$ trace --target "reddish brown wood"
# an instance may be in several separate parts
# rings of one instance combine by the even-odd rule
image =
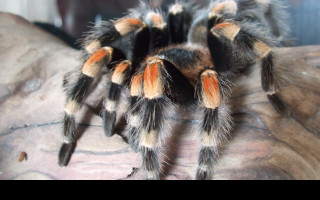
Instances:
[[[68,166],[62,168],[58,166],[58,152],[62,142],[61,127],[65,98],[62,88],[63,74],[81,66],[80,52],[73,50],[54,37],[45,33],[31,24],[18,17],[7,14],[0,13],[0,65],[1,69],[0,86],[0,179],[143,179],[143,170],[139,169],[141,164],[139,155],[133,152],[123,138],[118,135],[109,138],[105,138],[101,125],[102,119],[93,114],[85,105],[77,118],[77,122],[82,123],[78,131],[81,136]],[[222,150],[220,160],[217,164],[214,179],[320,179],[320,71],[320,46],[307,46],[309,47],[277,49],[276,56],[283,58],[289,58],[292,84],[282,90],[281,96],[290,108],[291,115],[288,119],[281,116],[272,108],[261,88],[259,70],[255,70],[249,75],[240,77],[235,84],[230,102],[232,109],[235,126],[229,141]],[[193,179],[196,171],[196,166],[199,147],[193,127],[198,123],[199,115],[192,116],[181,111],[180,116],[167,121],[172,127],[171,135],[164,144],[163,155],[163,179]],[[103,88],[99,86],[86,102],[91,105],[96,105],[99,101],[100,93]],[[27,160],[19,162],[20,152],[25,152],[28,156]],[[126,130],[116,129],[121,135],[126,135]]]

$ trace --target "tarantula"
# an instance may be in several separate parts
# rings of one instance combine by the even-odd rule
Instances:
[[[272,48],[286,44],[288,36],[288,27],[286,23],[286,13],[281,2],[273,0],[220,0],[211,2],[208,8],[201,9],[193,4],[182,1],[177,1],[170,6],[167,13],[159,9],[152,8],[148,2],[142,1],[137,8],[129,10],[128,14],[117,20],[104,22],[87,36],[83,43],[83,49],[85,60],[78,79],[67,92],[63,134],[65,139],[59,154],[59,166],[66,166],[73,150],[75,141],[75,116],[86,98],[95,87],[103,74],[109,75],[109,86],[104,103],[104,109],[102,114],[104,131],[106,136],[113,136],[121,90],[127,88],[130,107],[126,117],[129,128],[129,143],[133,150],[141,153],[143,167],[146,172],[146,179],[159,179],[160,163],[158,157],[158,144],[165,134],[165,128],[168,111],[178,105],[184,107],[197,107],[202,113],[202,120],[200,133],[201,147],[198,160],[196,179],[211,179],[213,175],[213,167],[217,156],[220,143],[226,138],[230,131],[232,122],[227,102],[228,98],[230,79],[252,66],[261,66],[262,88],[266,93],[271,104],[282,113],[286,113],[284,104],[277,94],[284,79],[277,72],[274,67],[274,55]]]

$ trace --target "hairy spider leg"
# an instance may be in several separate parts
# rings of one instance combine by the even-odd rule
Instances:
[[[91,42],[84,47],[86,53],[90,56],[83,65],[80,76],[74,86],[67,94],[68,98],[65,110],[65,115],[63,121],[63,128],[64,142],[59,153],[59,166],[66,166],[70,159],[76,145],[75,132],[75,115],[80,109],[83,102],[95,87],[102,74],[102,69],[104,66],[110,70],[111,65],[109,64],[124,57],[123,52],[117,48],[109,46],[110,43],[138,30],[144,29],[146,26],[141,20],[132,18],[126,18],[126,17],[107,24],[104,30],[105,32],[97,39]],[[106,118],[107,114],[103,112],[104,119]],[[113,87],[114,91],[117,87]],[[109,115],[112,121],[112,116]]]
[[[102,115],[103,121],[104,132],[107,137],[109,137],[113,135],[114,129],[117,114],[116,113],[118,106],[120,98],[120,94],[123,86],[126,82],[130,75],[132,69],[132,65],[131,61],[127,60],[124,60],[117,65],[114,70],[111,77],[111,82],[109,91],[105,100],[105,108]]]
[[[221,146],[222,142],[227,140],[229,133],[231,129],[231,121],[230,112],[228,108],[225,104],[226,92],[228,88],[226,82],[219,78],[217,72],[211,69],[207,69],[201,73],[197,86],[197,90],[199,105],[203,110],[203,118],[201,126],[201,144],[202,144],[198,160],[198,167],[196,177],[196,179],[201,180],[209,180],[213,178],[214,169],[214,165],[218,159],[219,155],[219,147]]]
[[[159,135],[162,130],[165,118],[165,112],[166,108],[170,106],[171,102],[165,95],[164,91],[165,89],[166,80],[168,75],[165,69],[163,61],[159,59],[151,59],[147,64],[143,72],[142,81],[144,82],[142,83],[143,97],[136,103],[139,107],[137,114],[140,118],[139,119],[139,126],[136,128],[138,132],[138,140],[139,150],[142,155],[142,163],[143,167],[146,172],[146,178],[152,180],[159,179],[160,164],[158,158],[158,153],[157,144],[159,137]],[[141,87],[141,83],[139,83],[140,75],[138,75],[132,84],[139,84],[136,86]],[[133,88],[137,85],[132,85]],[[131,116],[129,119],[133,119]],[[128,122],[131,124],[133,122]],[[132,89],[134,90],[138,88]]]
[[[118,105],[120,99],[120,95],[121,91],[129,78],[135,71],[140,62],[144,59],[147,54],[149,50],[149,46],[150,34],[148,27],[144,26],[136,31],[133,41],[132,52],[131,59],[121,62],[114,70],[112,75],[110,88],[105,101],[105,108],[103,112],[103,123],[105,135],[109,137],[114,133],[114,128],[116,120],[116,113]]]
[[[107,22],[107,24],[105,24],[103,30],[105,32],[96,39],[92,41],[86,42],[89,44],[86,44],[84,48],[87,53],[90,54],[94,53],[96,51],[100,48],[104,46],[108,46],[114,41],[129,34],[130,33],[134,32],[143,27],[145,27],[145,25],[141,20],[133,18],[131,18],[125,17],[113,22]]]
[[[267,93],[267,97],[269,101],[272,105],[276,111],[278,111],[282,116],[286,116],[290,115],[289,110],[279,95],[279,91],[281,87],[282,86],[276,83],[280,81],[276,79],[282,79],[278,77],[274,70],[273,55],[272,53],[269,53],[266,57],[262,59],[262,67],[261,74],[262,86],[263,90]]]
[[[81,74],[73,88],[68,92],[68,96],[67,103],[65,107],[65,115],[63,121],[63,131],[64,141],[59,153],[59,166],[66,166],[69,161],[76,144],[75,133],[75,115],[80,109],[82,104],[85,99],[91,92],[96,86],[96,82],[101,76],[101,71],[103,67],[111,62],[113,55],[114,49],[110,47],[102,47],[91,55],[91,56],[84,64],[81,71]]]
[[[280,79],[274,70],[274,65],[272,49],[272,43],[268,44],[260,39],[255,35],[251,34],[249,30],[241,27],[240,23],[230,20],[225,20],[219,15],[214,10],[209,14],[207,34],[208,40],[208,46],[217,72],[231,71],[248,67],[248,65],[261,61],[261,78],[263,91],[265,91],[270,102],[277,111],[283,115],[287,115],[287,110],[285,105],[278,95],[277,90],[281,87],[276,83],[278,83],[277,79]]]

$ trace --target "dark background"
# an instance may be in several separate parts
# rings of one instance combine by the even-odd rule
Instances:
[[[57,0],[59,12],[62,18],[62,29],[72,37],[67,38],[68,42],[73,44],[74,41],[82,37],[84,32],[88,31],[91,24],[100,19],[106,20],[123,16],[123,13],[128,9],[138,5],[139,0]],[[298,46],[320,44],[320,0],[283,0],[286,4],[291,17],[289,22],[292,30],[292,37],[295,38],[295,44]],[[166,10],[168,4],[175,2],[172,0],[153,0],[152,3],[155,6],[162,5]],[[208,0],[196,0],[197,3],[204,6],[207,5]]]

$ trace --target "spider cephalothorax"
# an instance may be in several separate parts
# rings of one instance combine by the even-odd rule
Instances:
[[[96,27],[83,43],[83,51],[85,55],[85,61],[77,81],[67,92],[67,101],[65,109],[64,128],[64,133],[65,140],[59,155],[59,165],[66,165],[74,147],[75,115],[102,75],[108,74],[110,84],[107,92],[102,115],[105,134],[111,136],[114,130],[121,90],[126,87],[130,90],[128,97],[130,103],[127,118],[129,129],[129,142],[133,150],[141,152],[143,164],[148,179],[158,179],[161,167],[158,158],[158,142],[165,133],[166,118],[169,110],[176,106],[195,107],[202,111],[202,120],[200,132],[202,146],[199,156],[196,179],[211,179],[213,174],[213,164],[216,159],[219,145],[226,137],[230,131],[232,122],[227,104],[230,78],[249,67],[261,63],[262,86],[272,104],[279,112],[286,113],[285,107],[277,93],[284,79],[274,69],[274,56],[272,48],[286,43],[288,29],[285,23],[285,14],[281,3],[273,0],[218,0],[211,3],[208,8],[200,9],[192,4],[181,1],[177,1],[169,7],[167,14],[159,9],[154,9],[145,2],[141,2],[138,8],[129,10],[129,14],[120,19],[102,23],[101,27]]]

